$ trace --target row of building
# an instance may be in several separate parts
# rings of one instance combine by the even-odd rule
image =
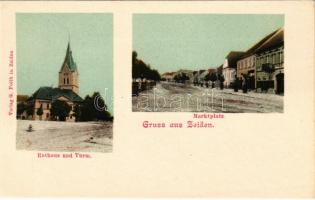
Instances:
[[[177,72],[168,72],[161,75],[162,79],[170,81],[175,75],[184,71],[190,78],[189,82],[203,82],[205,77],[209,73],[214,73],[218,76],[224,76],[224,87],[228,88],[233,86],[237,80],[240,85],[245,84],[248,89],[259,91],[266,91],[280,94],[284,93],[284,32],[283,28],[279,28],[266,36],[259,41],[246,51],[231,51],[225,58],[224,62],[219,67],[196,71],[188,70],[181,70]]]

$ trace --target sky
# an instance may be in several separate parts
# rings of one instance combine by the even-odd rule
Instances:
[[[137,51],[138,57],[156,69],[161,73],[183,69],[197,70],[217,67],[223,64],[226,55],[231,51],[245,51],[255,44],[265,36],[277,29],[284,26],[284,15],[242,14],[135,14],[133,17],[133,50]]]
[[[18,94],[32,95],[40,86],[49,86],[58,87],[58,73],[65,58],[68,41],[70,40],[73,58],[77,65],[79,74],[79,95],[83,98],[88,94],[92,95],[94,91],[98,91],[108,103],[109,110],[112,111],[113,83],[113,18],[112,14],[102,13],[93,14],[85,13],[74,13],[68,14],[60,13],[56,14],[44,13],[16,13],[16,47],[17,51],[16,55],[17,61],[17,86]]]

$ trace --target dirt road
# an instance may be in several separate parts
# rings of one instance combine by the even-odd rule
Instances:
[[[138,96],[134,96],[132,99],[132,110],[136,112],[212,112],[235,113],[260,113],[283,112],[283,96],[273,94],[259,93],[254,92],[242,93],[242,91],[235,92],[231,89],[226,89],[222,90],[215,88],[214,89],[190,85],[174,83],[163,82],[158,84],[154,89],[143,92]]]
[[[66,122],[44,121],[17,120],[16,149],[21,150],[53,151],[85,152],[112,152],[112,122]],[[31,124],[34,131],[30,132],[27,131],[29,124]]]

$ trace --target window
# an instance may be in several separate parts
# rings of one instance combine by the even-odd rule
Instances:
[[[46,113],[46,118],[49,118],[49,113]]]
[[[49,109],[49,103],[47,103],[47,109]]]
[[[284,59],[283,52],[281,50],[280,55],[280,63],[282,63]]]
[[[69,84],[69,78],[67,78],[67,84]]]
[[[280,63],[280,52],[277,52],[276,55],[276,63]]]
[[[66,84],[66,81],[64,77],[64,84]]]
[[[272,54],[272,63],[275,64],[276,63],[275,54]]]

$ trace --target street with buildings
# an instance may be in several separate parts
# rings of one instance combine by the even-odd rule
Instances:
[[[177,111],[188,112],[236,112],[240,113],[247,112],[268,112],[283,112],[284,80],[284,28],[279,28],[261,39],[254,44],[246,51],[230,51],[226,56],[221,65],[216,67],[202,68],[198,70],[180,69],[176,71],[169,71],[161,74],[160,80],[152,79],[148,76],[143,77],[142,70],[136,72],[142,76],[133,76],[133,90],[132,95],[133,111],[159,112],[168,111],[173,112]]]

